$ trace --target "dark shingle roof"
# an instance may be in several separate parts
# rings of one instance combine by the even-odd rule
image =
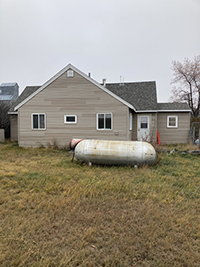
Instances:
[[[136,82],[134,83],[122,83],[124,84],[116,83],[107,83],[105,87],[112,92],[130,104],[134,107],[136,111],[151,110],[157,110],[161,111],[172,110],[190,110],[190,109],[187,103],[177,103],[179,102],[171,103],[157,103],[156,84],[155,82]],[[8,112],[14,112],[14,108],[32,94],[41,87],[39,86],[27,86],[18,98],[14,103]]]
[[[174,103],[159,103],[157,104],[157,108],[159,111],[164,110],[162,111],[170,110],[168,111],[173,110],[190,110],[190,108],[188,104],[186,103],[172,102]]]
[[[39,88],[41,87],[39,86],[27,86],[18,98],[13,104],[9,111],[10,112],[14,112],[14,108],[29,96],[33,93]]]
[[[124,83],[123,84],[117,83],[107,83],[105,87],[112,92],[133,106],[137,111],[141,110],[157,110],[157,101],[156,84],[153,80],[149,82],[144,82]]]

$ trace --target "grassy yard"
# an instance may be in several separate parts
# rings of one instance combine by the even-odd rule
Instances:
[[[164,266],[188,267],[200,266],[200,155],[176,153],[169,154],[164,152],[158,153],[156,163],[150,167],[145,166],[137,169],[129,167],[82,166],[77,162],[71,162],[72,154],[66,151],[41,148],[37,149],[19,148],[16,143],[0,144],[0,266],[4,267],[13,266],[86,266],[90,267],[103,266]],[[185,147],[171,146],[166,149],[186,150]]]

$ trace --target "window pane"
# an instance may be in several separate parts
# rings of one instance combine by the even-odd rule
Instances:
[[[141,128],[146,129],[148,128],[148,124],[146,123],[141,123]]]
[[[35,114],[33,116],[33,129],[38,129],[38,116],[39,115]]]
[[[75,122],[75,116],[66,116],[66,122]]]
[[[98,114],[98,129],[104,129],[104,114]]]
[[[140,120],[140,128],[147,129],[148,127],[148,118],[146,117],[141,117]]]
[[[174,117],[169,117],[169,126],[176,126],[176,118]]]
[[[105,121],[106,127],[104,128],[108,129],[111,129],[111,114],[105,114]]]
[[[45,127],[45,118],[44,114],[40,114],[39,116],[40,120],[40,129],[44,129]]]

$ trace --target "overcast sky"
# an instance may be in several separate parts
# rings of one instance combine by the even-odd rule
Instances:
[[[170,83],[172,78],[171,64],[172,60],[177,60],[182,62],[185,57],[191,59],[200,54],[200,0],[0,0],[0,83],[11,82],[17,82],[20,87],[20,92],[28,85],[41,85],[63,68],[70,63],[85,73],[91,72],[92,78],[99,82],[104,78],[109,82],[120,82],[120,76],[124,77],[124,82],[156,81],[159,102],[167,102],[172,88]]]

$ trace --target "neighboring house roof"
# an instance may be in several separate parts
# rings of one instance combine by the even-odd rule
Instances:
[[[17,85],[18,87],[18,84],[16,83],[2,83],[0,86],[1,88],[1,86],[4,87],[11,87],[12,85],[12,87]]]
[[[4,101],[8,100],[11,100],[13,97],[13,95],[0,95],[0,100],[6,100]]]
[[[158,111],[162,111],[165,112],[170,111],[168,112],[173,111],[180,111],[178,112],[183,111],[191,111],[189,105],[186,103],[172,102],[174,103],[158,103],[157,106]]]
[[[136,111],[156,111],[157,109],[157,99],[156,88],[156,84],[153,80],[149,82],[144,82],[124,83],[109,83],[105,85],[107,89],[108,89],[115,94],[129,103],[134,107]]]
[[[18,97],[18,95],[19,87],[17,83],[2,83],[0,86],[0,101],[6,101],[9,105],[13,103]]]
[[[39,88],[41,87],[39,86],[27,86],[23,91],[16,101],[13,104],[9,111],[9,114],[14,113],[18,114],[17,113],[17,111],[14,111],[15,106],[19,105],[19,104],[32,94]]]

